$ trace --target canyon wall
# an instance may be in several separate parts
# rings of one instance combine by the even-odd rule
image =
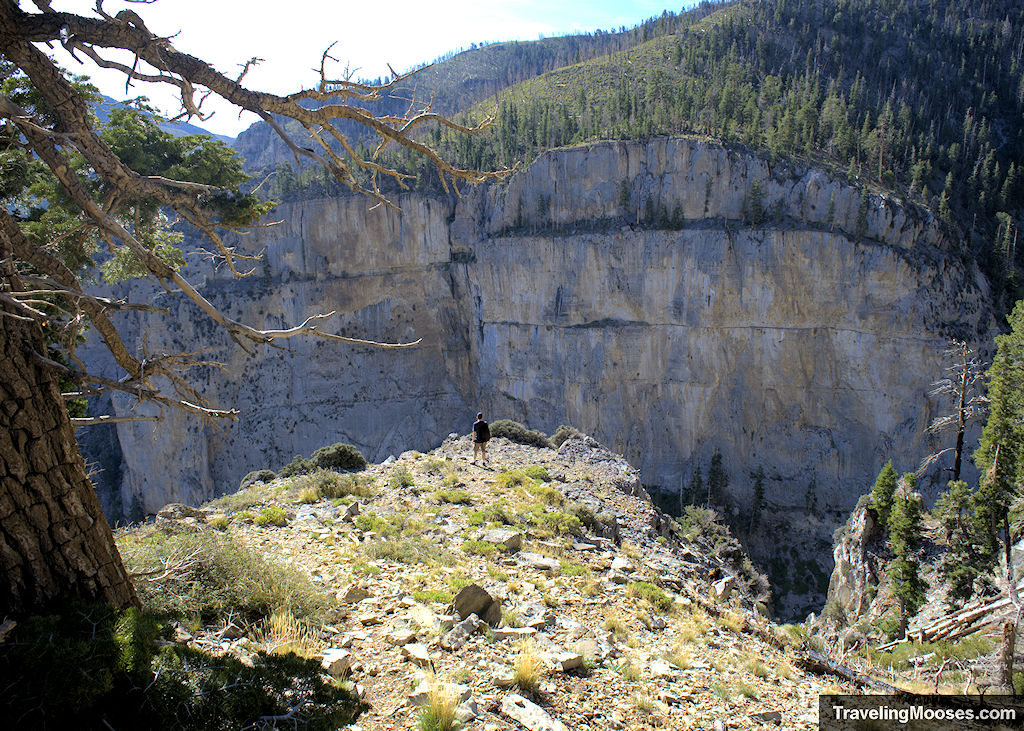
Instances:
[[[265,328],[291,325],[318,311],[339,313],[324,328],[346,335],[392,341],[423,340],[415,349],[383,350],[308,338],[288,342],[289,351],[243,352],[180,298],[153,295],[172,315],[133,334],[139,349],[213,349],[226,365],[203,376],[208,397],[239,410],[239,420],[219,430],[170,414],[164,424],[130,423],[116,427],[123,457],[110,486],[123,506],[134,504],[149,513],[170,501],[196,502],[235,489],[241,476],[260,467],[280,468],[292,456],[338,440],[355,443],[371,459],[438,444],[450,431],[468,432],[476,410],[550,432],[561,423],[574,424],[630,458],[648,483],[670,493],[719,450],[730,477],[729,500],[737,512],[750,502],[753,472],[765,470],[767,525],[820,538],[841,522],[887,458],[908,471],[934,446],[923,429],[941,406],[926,395],[945,367],[943,352],[951,336],[983,344],[993,336],[984,280],[953,249],[927,212],[860,190],[817,170],[774,164],[745,151],[687,137],[640,142],[606,142],[546,153],[503,186],[477,187],[452,200],[403,194],[398,213],[353,197],[281,205],[273,215],[284,222],[249,236],[244,244],[267,253],[254,276],[242,280],[190,266],[205,295],[236,317]],[[764,530],[749,537],[751,550],[769,561],[779,541]],[[132,404],[114,399],[113,408],[125,412]]]

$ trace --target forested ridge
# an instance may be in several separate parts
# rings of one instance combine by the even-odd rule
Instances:
[[[427,139],[469,167],[489,169],[527,162],[543,150],[598,139],[637,139],[666,134],[700,134],[783,158],[803,158],[847,176],[862,186],[891,191],[929,207],[991,276],[998,301],[1005,306],[1021,296],[1017,231],[1022,212],[1020,170],[1024,148],[1024,12],[1014,0],[919,0],[743,0],[729,3],[705,3],[684,14],[665,13],[630,31],[597,35],[559,47],[549,39],[531,43],[506,44],[469,51],[437,64],[430,72],[442,78],[448,65],[458,63],[465,85],[472,53],[489,60],[488,90],[514,77],[500,65],[531,69],[609,48],[613,51],[557,68],[503,89],[463,111],[468,119],[495,114],[497,126],[490,134],[467,137],[432,128]],[[282,171],[275,193],[285,199],[315,192],[317,173]],[[409,162],[421,185],[435,185],[422,163]]]

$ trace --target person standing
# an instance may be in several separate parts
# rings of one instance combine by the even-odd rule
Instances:
[[[488,423],[483,420],[483,412],[478,412],[476,416],[476,420],[473,425],[473,442],[474,448],[472,464],[476,464],[478,451],[482,454],[482,460],[485,465],[487,461],[486,445],[490,438],[490,433]]]

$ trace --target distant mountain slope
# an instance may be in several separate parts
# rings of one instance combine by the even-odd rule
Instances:
[[[633,28],[541,39],[536,41],[491,43],[442,57],[412,76],[389,96],[376,103],[365,103],[364,107],[379,114],[405,114],[411,98],[430,101],[434,110],[447,115],[458,113],[514,84],[533,78],[548,71],[629,48],[653,38],[672,34],[714,11],[721,4],[704,2],[696,7],[680,14],[666,12]],[[266,124],[261,121],[239,135],[236,146],[253,172],[293,161],[291,154]],[[356,141],[367,132],[361,126],[342,124],[341,128]],[[279,120],[289,131],[302,133],[298,125],[289,120]]]

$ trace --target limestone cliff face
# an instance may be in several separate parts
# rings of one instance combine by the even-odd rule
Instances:
[[[400,215],[354,197],[283,205],[275,215],[285,223],[257,234],[253,246],[268,253],[261,273],[241,282],[210,272],[203,292],[238,317],[267,327],[293,324],[318,311],[337,311],[336,332],[375,339],[424,341],[415,350],[383,351],[307,339],[292,342],[293,353],[264,350],[250,356],[233,347],[189,306],[176,302],[164,328],[138,332],[139,345],[195,349],[195,340],[221,352],[228,370],[209,374],[209,397],[240,409],[240,420],[219,433],[173,416],[168,426],[122,424],[117,428],[124,458],[120,488],[125,506],[137,495],[148,512],[172,500],[195,501],[234,489],[243,474],[338,440],[356,443],[369,458],[436,445],[451,431],[467,432],[477,409],[549,431],[566,422],[593,434],[641,468],[645,483],[673,490],[715,451],[723,453],[735,505],[749,503],[752,471],[765,469],[767,509],[799,523],[812,479],[824,525],[834,527],[849,511],[886,458],[910,469],[929,448],[923,430],[937,407],[925,394],[943,367],[942,352],[950,335],[974,341],[990,338],[984,281],[955,255],[927,213],[844,185],[819,171],[796,169],[698,139],[658,139],[643,143],[602,143],[545,154],[503,187],[478,187],[459,200],[403,196]],[[779,541],[761,536],[768,555]]]

